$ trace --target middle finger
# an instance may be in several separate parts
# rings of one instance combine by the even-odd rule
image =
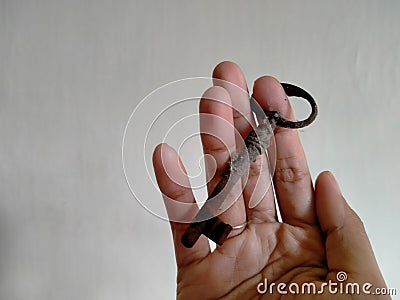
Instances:
[[[242,71],[237,65],[231,62],[221,62],[213,71],[214,85],[224,87],[228,92],[232,102],[234,126],[239,133],[236,137],[236,151],[240,151],[245,146],[244,141],[247,136],[256,126],[252,111],[250,107],[249,98],[246,81]],[[271,222],[276,220],[276,212],[274,196],[271,186],[272,185],[269,166],[268,157],[264,154],[259,156],[255,161],[251,163],[248,173],[242,178],[243,194],[247,212],[248,221],[267,221]]]

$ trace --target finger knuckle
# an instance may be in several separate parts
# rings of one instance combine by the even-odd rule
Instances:
[[[275,179],[280,182],[283,183],[291,183],[289,184],[298,183],[304,181],[306,178],[308,181],[309,175],[310,177],[309,172],[295,166],[288,166],[284,167],[278,167],[275,171]]]
[[[164,195],[166,196],[170,199],[178,201],[181,200],[186,199],[188,195],[189,190],[187,188],[181,187],[180,188],[176,188],[172,190],[168,191],[168,193]]]

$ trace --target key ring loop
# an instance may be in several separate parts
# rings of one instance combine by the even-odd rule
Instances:
[[[298,121],[292,121],[288,120],[282,116],[279,112],[275,111],[271,111],[263,110],[253,97],[253,94],[250,98],[250,104],[253,111],[258,117],[263,119],[267,117],[270,121],[274,120],[276,125],[281,127],[288,128],[296,129],[301,128],[307,126],[312,123],[315,119],[317,115],[318,111],[316,103],[312,96],[307,92],[301,88],[297,86],[287,83],[281,83],[282,87],[284,88],[285,92],[288,97],[294,96],[303,98],[310,104],[311,108],[311,113],[306,119]]]

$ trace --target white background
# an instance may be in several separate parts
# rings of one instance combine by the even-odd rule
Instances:
[[[389,286],[400,288],[398,278],[400,242],[398,234],[400,151],[398,132],[400,123],[400,1],[151,1],[105,0],[0,0],[0,299],[86,299],[173,299],[175,295],[175,264],[168,223],[155,217],[142,208],[130,193],[121,167],[121,144],[124,127],[135,105],[157,87],[174,80],[195,76],[210,76],[213,66],[223,60],[233,60],[242,66],[250,87],[257,77],[266,74],[276,76],[279,80],[298,84],[311,92],[319,104],[320,114],[314,125],[300,132],[314,179],[321,170],[330,169],[336,175],[347,199],[364,221],[380,266]],[[148,198],[161,203],[161,198],[146,175],[137,185],[149,187]]]

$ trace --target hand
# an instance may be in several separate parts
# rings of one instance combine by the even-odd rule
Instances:
[[[207,238],[202,235],[192,249],[185,248],[181,243],[181,237],[188,225],[184,223],[171,222],[178,271],[177,282],[177,299],[258,299],[264,297],[268,299],[311,299],[315,298],[322,299],[364,299],[365,295],[338,294],[332,295],[322,283],[338,283],[337,274],[340,270],[349,276],[344,283],[359,283],[362,290],[362,284],[368,282],[372,284],[371,293],[385,285],[361,220],[344,199],[332,174],[325,171],[318,176],[314,188],[297,131],[278,127],[275,131],[276,151],[276,168],[273,178],[273,182],[282,220],[278,222],[273,189],[267,189],[270,178],[265,156],[261,156],[251,165],[248,180],[243,184],[239,181],[234,188],[240,195],[234,205],[218,217],[226,223],[236,225],[248,221],[246,228],[233,231],[226,242],[211,252]],[[217,165],[215,175],[207,185],[210,193],[230,158],[229,149],[236,149],[234,130],[227,130],[217,121],[205,122],[202,118],[203,114],[218,116],[230,124],[245,138],[254,124],[248,101],[235,97],[229,85],[220,84],[207,90],[200,102],[200,129],[212,134],[201,134],[204,153],[214,157]],[[161,144],[154,151],[153,162],[158,184],[164,196],[182,202],[194,203],[195,199],[189,185],[189,181],[183,166],[176,152],[166,144]],[[292,111],[284,91],[278,81],[271,77],[261,77],[254,84],[253,95],[265,110],[274,110],[293,118]],[[213,77],[227,81],[247,90],[245,79],[239,67],[231,62],[223,62],[214,69]],[[323,289],[324,295],[293,295],[288,288],[291,283],[297,283],[300,288],[302,283],[314,283],[318,292]],[[286,296],[278,291],[278,283],[286,283]],[[167,214],[180,214],[176,209],[167,205]],[[391,297],[371,295],[371,299],[389,299]],[[232,107],[239,107],[244,114],[233,113]],[[255,198],[258,205],[250,209],[249,202]],[[184,214],[196,215],[196,208]],[[245,120],[246,115],[251,118],[250,123]],[[212,168],[206,159],[206,168]],[[267,290],[265,295],[261,294],[263,288]],[[210,100],[219,98],[221,102]]]

